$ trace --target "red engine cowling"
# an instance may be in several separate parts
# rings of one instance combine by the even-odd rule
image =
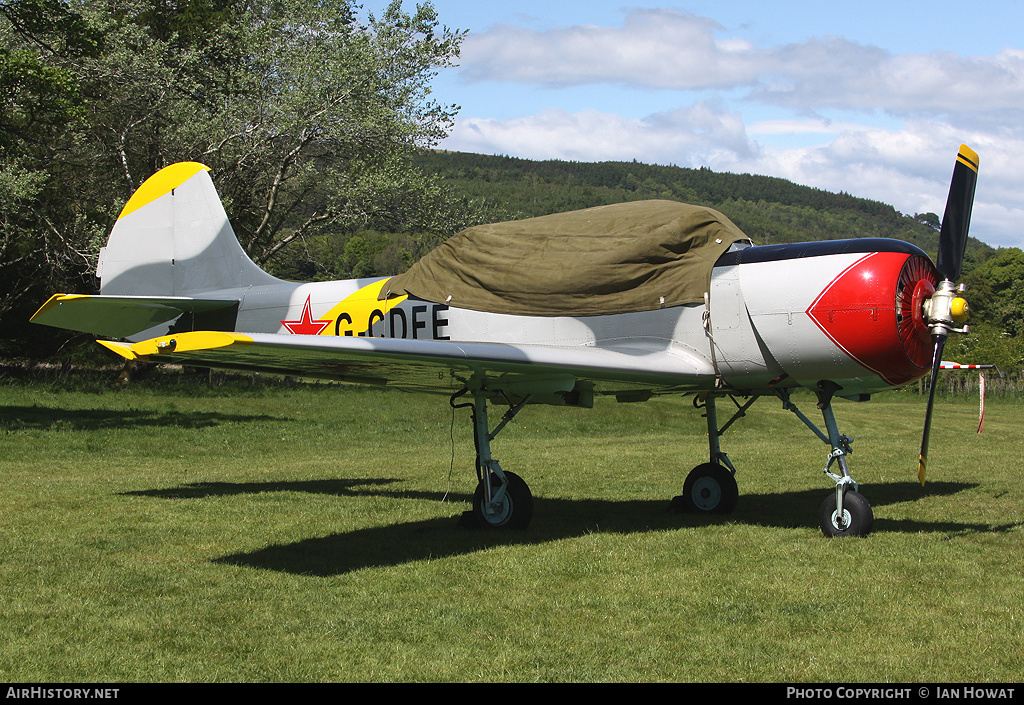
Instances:
[[[806,313],[829,339],[851,358],[894,387],[921,378],[930,368],[933,345],[922,313],[923,305],[935,291],[938,275],[933,263],[923,254],[908,254],[904,252],[873,252],[865,255],[848,267],[827,286],[808,308]]]

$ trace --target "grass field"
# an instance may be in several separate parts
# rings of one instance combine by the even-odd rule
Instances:
[[[686,399],[658,399],[635,405],[600,400],[593,411],[530,406],[494,442],[495,457],[529,483],[536,501],[533,523],[525,532],[499,533],[458,528],[475,486],[468,411],[451,412],[445,398],[322,386],[156,384],[117,390],[88,383],[63,391],[39,382],[0,381],[0,433],[3,485],[0,495],[0,680],[19,682],[288,681],[582,681],[1019,682],[1024,671],[1024,491],[1018,478],[1024,446],[1024,406],[1014,400],[990,400],[984,434],[976,434],[977,400],[939,400],[931,445],[930,482],[923,490],[914,477],[924,403],[918,395],[890,393],[865,404],[836,403],[841,430],[855,439],[851,470],[875,509],[875,531],[865,539],[827,540],[817,528],[817,509],[831,485],[821,475],[826,448],[777,402],[761,399],[722,441],[739,472],[740,501],[732,516],[714,519],[666,513],[668,501],[707,452],[703,420]],[[804,412],[818,420],[812,397],[797,398]]]

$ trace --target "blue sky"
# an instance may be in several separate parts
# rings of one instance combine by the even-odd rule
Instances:
[[[442,24],[467,31],[459,67],[444,70],[434,82],[434,100],[461,107],[454,130],[439,147],[466,152],[581,161],[628,160],[778,176],[811,186],[881,200],[905,213],[942,212],[956,151],[963,141],[980,153],[981,165],[971,235],[995,246],[1024,246],[1024,1],[908,3],[888,1],[710,2],[537,1],[433,0]],[[364,7],[379,14],[388,2],[367,0]]]

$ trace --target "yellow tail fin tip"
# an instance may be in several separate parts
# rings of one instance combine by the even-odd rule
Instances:
[[[179,186],[200,171],[204,170],[209,171],[209,167],[197,162],[180,162],[164,168],[146,180],[134,193],[117,218],[119,219],[141,208]]]

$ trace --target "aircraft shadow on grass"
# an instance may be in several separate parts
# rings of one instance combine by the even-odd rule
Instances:
[[[29,406],[0,406],[0,429],[19,430],[49,430],[59,428],[78,430],[125,429],[147,427],[206,428],[225,423],[283,420],[266,415],[227,414],[215,412],[179,411],[175,410],[157,411],[152,410],[68,409],[33,405]]]
[[[530,545],[596,533],[636,533],[729,523],[782,528],[817,528],[815,517],[823,496],[820,489],[800,491],[741,495],[734,513],[720,516],[669,513],[667,500],[595,500],[535,498],[534,520],[529,530],[507,532],[461,529],[455,517],[443,517],[416,522],[398,523],[276,545],[214,559],[218,563],[322,577],[343,574],[366,568],[390,566],[439,557],[462,555],[498,546]],[[451,502],[453,507],[468,508],[469,495],[385,489],[400,480],[392,478],[347,479],[254,483],[193,483],[181,487],[130,492],[125,494],[171,499],[183,499],[285,491],[296,491],[343,496],[380,496],[404,499]],[[972,483],[932,482],[923,490],[915,481],[871,485],[869,492],[874,507],[916,501],[928,496],[947,496],[978,487]],[[992,526],[988,524],[875,518],[874,532],[936,532],[955,534],[1000,532],[1012,529],[1016,525]]]

